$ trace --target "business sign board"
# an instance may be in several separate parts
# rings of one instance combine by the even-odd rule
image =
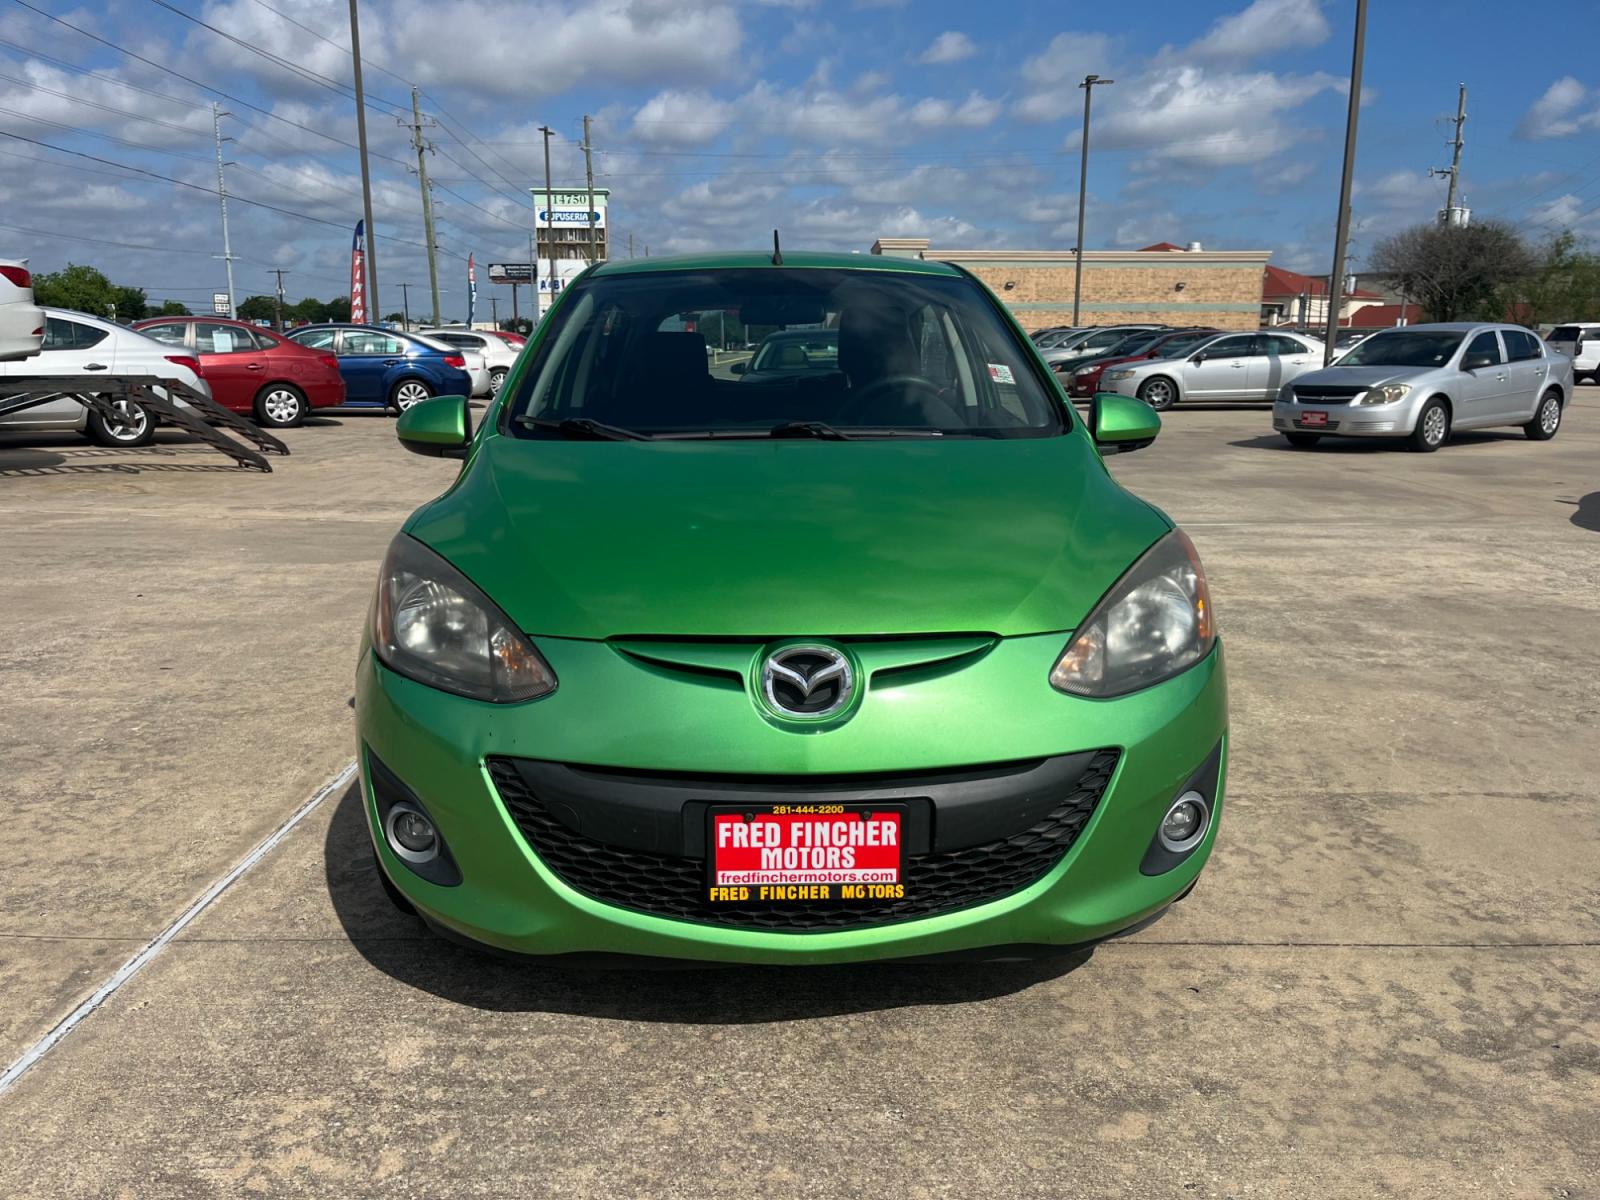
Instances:
[[[551,294],[559,291],[589,265],[588,258],[538,260],[538,287],[541,294]],[[529,285],[534,284],[534,274],[532,265],[528,263],[492,263],[487,265],[488,277],[491,283]]]
[[[224,292],[213,293],[213,311],[215,315],[230,316],[232,312],[228,293]]]
[[[609,189],[599,188],[594,190],[592,208],[587,188],[579,190],[557,190],[548,194],[542,189],[530,189],[536,209],[535,225],[539,228],[564,227],[589,227],[591,220],[595,228],[605,228],[609,194]]]
[[[487,265],[488,278],[492,283],[525,285],[533,281],[533,264],[525,263],[491,263]]]

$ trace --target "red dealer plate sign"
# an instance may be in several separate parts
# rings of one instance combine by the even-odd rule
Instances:
[[[905,810],[903,806],[777,805],[752,808],[710,809],[708,832],[708,901],[712,904],[777,904],[801,902],[880,902],[904,899],[904,854]]]

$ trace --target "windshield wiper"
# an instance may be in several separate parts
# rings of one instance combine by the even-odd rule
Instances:
[[[822,421],[810,420],[795,420],[778,424],[768,431],[767,436],[774,438],[815,438],[821,440],[851,440],[854,435],[842,431]]]
[[[526,428],[550,429],[569,437],[577,436],[603,440],[650,440],[650,435],[586,418],[569,418],[555,419],[522,415],[515,418],[517,424]]]

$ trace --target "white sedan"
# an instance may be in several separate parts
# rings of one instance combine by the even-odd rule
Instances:
[[[1101,378],[1100,390],[1135,396],[1158,410],[1167,410],[1180,401],[1275,401],[1282,386],[1301,374],[1322,368],[1324,355],[1323,343],[1302,335],[1273,332],[1223,334],[1196,346],[1179,358],[1134,363],[1108,368]]]
[[[476,351],[484,356],[488,372],[488,394],[497,396],[504,380],[520,353],[520,347],[513,345],[494,333],[461,328],[424,329],[419,331],[433,340],[446,343],[464,351]]]
[[[34,304],[31,276],[25,260],[0,259],[0,362],[29,358],[39,352],[43,333],[44,318],[42,310]]]
[[[35,358],[0,363],[0,377],[103,376],[154,376],[179,381],[208,396],[212,393],[200,373],[199,360],[131,329],[75,311],[49,308],[43,310],[44,331],[40,353]],[[116,422],[108,421],[73,398],[62,398],[0,416],[0,431],[76,431],[103,445],[126,447],[142,445],[153,439],[155,422],[142,406],[133,401],[113,400],[113,405],[126,419]]]

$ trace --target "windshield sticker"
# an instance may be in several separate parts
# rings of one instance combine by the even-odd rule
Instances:
[[[1010,366],[1003,364],[987,363],[990,376],[993,381],[1004,384],[1015,384],[1015,377]]]

